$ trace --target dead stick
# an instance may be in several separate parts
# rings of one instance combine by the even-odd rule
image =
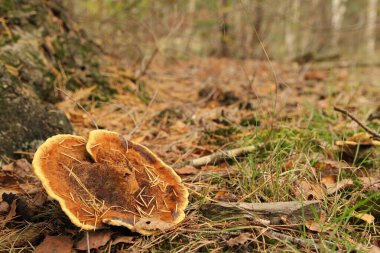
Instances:
[[[279,240],[285,240],[293,243],[306,248],[309,247],[315,247],[317,248],[319,243],[321,242],[320,240],[316,239],[303,238],[299,238],[293,237],[289,235],[284,234],[274,231],[271,229],[268,230],[263,233],[271,236],[274,237]],[[325,244],[329,245],[331,247],[335,246],[335,244],[329,241],[325,241],[323,240],[322,242]]]
[[[342,113],[350,118],[354,121],[367,132],[372,135],[373,138],[380,139],[380,134],[379,134],[373,130],[368,127],[354,116],[354,115],[347,111],[343,109],[336,107],[334,107],[334,110],[338,112]]]
[[[242,154],[248,153],[257,150],[258,146],[248,146],[246,147],[238,148],[226,151],[220,151],[213,154],[202,157],[192,160],[186,161],[176,164],[172,165],[173,168],[179,168],[183,167],[187,165],[198,167],[212,163],[214,163],[227,158],[232,158]]]
[[[282,202],[260,203],[236,202],[222,202],[210,203],[202,205],[200,209],[203,216],[212,219],[221,219],[227,217],[231,218],[232,216],[251,218],[267,225],[278,225],[285,221],[290,224],[302,224],[306,220],[312,220],[319,216],[321,212],[320,204],[320,200],[314,200],[312,201],[296,201]]]

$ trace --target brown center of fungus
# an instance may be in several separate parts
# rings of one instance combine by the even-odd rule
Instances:
[[[90,133],[88,141],[81,137],[72,135],[57,135],[50,138],[40,146],[35,155],[33,162],[34,171],[40,179],[48,194],[59,202],[63,210],[74,224],[83,229],[94,229],[103,227],[107,224],[127,227],[132,230],[144,234],[152,234],[169,228],[183,220],[185,216],[184,211],[188,203],[188,191],[182,183],[180,178],[175,172],[148,149],[142,145],[126,140],[117,133],[104,130],[95,130]]]

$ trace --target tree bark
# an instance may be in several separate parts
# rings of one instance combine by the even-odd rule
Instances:
[[[339,41],[340,37],[340,34],[342,26],[344,15],[346,11],[346,4],[347,0],[332,0],[332,11],[331,15],[332,35],[332,46],[335,50],[338,46]]]
[[[376,34],[375,34],[377,15],[377,10],[378,0],[368,0],[367,7],[367,22],[366,27],[367,47],[367,52],[369,56],[373,55],[375,51]]]

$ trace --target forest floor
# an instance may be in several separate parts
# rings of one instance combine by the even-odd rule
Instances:
[[[78,135],[87,136],[89,131],[94,130],[94,120],[98,127],[118,132],[148,147],[170,166],[219,151],[254,145],[258,150],[218,163],[205,165],[199,168],[188,166],[175,169],[189,189],[190,196],[185,220],[173,229],[162,234],[151,236],[131,235],[119,230],[107,234],[97,246],[101,252],[123,252],[128,249],[132,252],[176,252],[301,251],[305,252],[324,251],[339,251],[380,252],[380,160],[379,143],[366,135],[356,135],[365,132],[355,121],[334,110],[334,106],[348,110],[369,127],[376,131],[380,130],[380,84],[379,69],[375,67],[344,66],[333,63],[299,65],[295,63],[285,63],[217,58],[201,58],[184,61],[172,61],[156,60],[149,68],[146,74],[135,84],[128,79],[130,71],[114,63],[104,67],[103,71],[118,94],[107,100],[92,96],[95,88],[82,89],[70,94],[71,98],[57,104],[69,117]],[[248,218],[233,216],[220,218],[210,216],[211,211],[201,207],[209,202],[277,202],[294,200],[320,200],[321,212],[312,219],[295,224],[285,220],[275,224],[259,223]],[[52,203],[45,208],[40,220],[39,231],[51,235],[70,235],[77,241],[80,236],[80,230],[63,224],[68,223],[57,210],[57,204]],[[15,226],[2,230],[0,237],[0,244],[9,240],[32,223],[17,221]],[[7,248],[30,250],[39,243],[23,245],[15,243]],[[53,228],[45,224],[54,219],[61,225]],[[73,99],[85,107],[86,111],[79,108]],[[340,142],[351,138],[351,142]]]

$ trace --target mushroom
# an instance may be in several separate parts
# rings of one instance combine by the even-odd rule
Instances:
[[[103,130],[95,130],[90,132],[88,142],[81,136],[67,135],[57,135],[50,138],[38,148],[33,160],[33,167],[35,173],[41,181],[48,194],[60,204],[62,209],[75,225],[86,230],[101,228],[107,225],[125,226],[131,230],[146,235],[152,234],[169,229],[183,220],[185,216],[184,210],[188,203],[188,191],[175,171],[144,146],[123,138],[119,133]]]

